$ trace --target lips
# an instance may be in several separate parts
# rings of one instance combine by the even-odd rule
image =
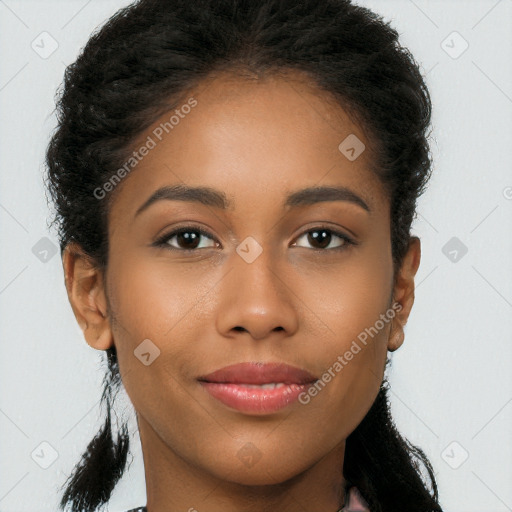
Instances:
[[[282,363],[259,363],[245,362],[224,367],[209,374],[200,377],[196,380],[213,383],[228,383],[237,384],[260,385],[277,383],[292,384],[307,384],[318,380],[315,376],[303,369],[292,366]]]

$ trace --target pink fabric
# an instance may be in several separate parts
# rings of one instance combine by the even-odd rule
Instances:
[[[341,510],[344,512],[370,512],[369,508],[367,503],[361,495],[357,487],[354,486],[349,489],[348,499],[345,507]]]

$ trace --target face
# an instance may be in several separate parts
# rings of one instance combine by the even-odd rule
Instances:
[[[161,130],[173,113],[165,114],[141,135],[135,150],[151,138],[154,144],[118,186],[109,217],[109,266],[96,298],[105,297],[104,323],[81,319],[90,344],[102,350],[115,343],[124,385],[136,410],[144,453],[189,465],[198,472],[233,482],[256,485],[280,482],[298,474],[330,454],[342,455],[345,440],[367,414],[382,381],[387,352],[398,347],[389,314],[393,289],[389,202],[377,177],[369,171],[371,158],[367,136],[340,107],[294,75],[252,82],[226,75],[207,82],[183,97],[171,129]],[[318,379],[315,392],[311,387],[283,408],[270,412],[240,410],[212,396],[198,378],[226,366],[242,362],[285,363],[305,370]],[[143,206],[158,189],[177,186],[206,187],[217,195],[204,203],[191,197],[162,197]],[[354,134],[367,147],[355,160],[339,149],[341,141]],[[289,196],[309,187],[336,187],[346,193],[302,194],[287,204]],[[247,465],[245,454],[256,462]]]

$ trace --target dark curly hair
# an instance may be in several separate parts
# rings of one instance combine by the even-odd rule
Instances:
[[[219,71],[239,72],[241,76],[266,76],[288,70],[300,71],[316,88],[337,101],[365,131],[371,144],[373,172],[380,180],[390,200],[392,258],[395,278],[411,241],[410,228],[415,215],[417,198],[424,192],[432,167],[427,131],[431,122],[431,99],[414,57],[398,41],[398,32],[374,12],[345,0],[140,0],[120,10],[92,35],[75,62],[66,68],[64,82],[56,97],[58,124],[46,150],[47,186],[56,209],[52,224],[58,222],[61,255],[68,244],[75,241],[100,270],[108,265],[108,216],[113,193],[99,202],[93,191],[106,182],[132,152],[135,139],[161,115],[177,106],[185,93]],[[441,511],[433,469],[425,453],[400,435],[391,417],[385,378],[373,405],[361,423],[347,438],[343,472],[348,487],[355,484],[373,512],[414,512]],[[89,445],[68,481],[60,503],[61,509],[93,511],[107,503],[124,470],[129,449],[127,429],[121,428],[114,443],[110,413],[113,394],[120,384],[116,348],[106,350],[108,368],[103,398],[108,410],[104,426]],[[429,482],[424,482],[420,462],[427,468]]]

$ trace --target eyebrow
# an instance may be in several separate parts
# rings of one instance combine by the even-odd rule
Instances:
[[[208,187],[198,187],[179,184],[181,185],[165,186],[155,191],[137,210],[134,217],[136,217],[145,210],[158,201],[163,200],[191,202],[213,207],[224,210],[232,209],[234,205],[232,201],[228,199],[224,192]],[[350,202],[359,206],[368,212],[372,210],[363,199],[349,188],[342,186],[318,186],[301,189],[293,192],[287,196],[283,206],[289,208],[311,205],[321,202],[332,201],[341,201]]]

